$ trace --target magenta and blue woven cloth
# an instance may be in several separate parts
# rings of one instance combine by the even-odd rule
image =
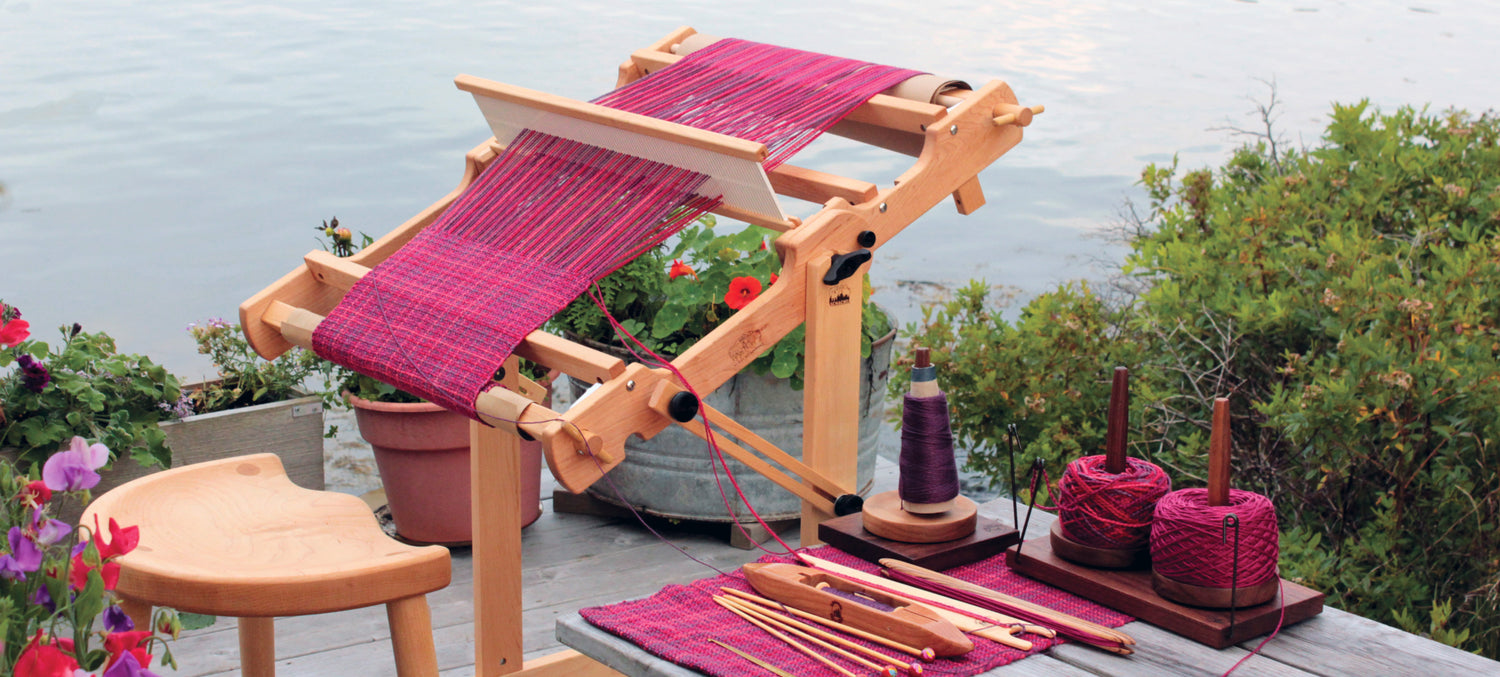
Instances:
[[[711,598],[724,586],[751,592],[749,584],[736,572],[681,585],[669,585],[651,597],[581,610],[581,616],[593,625],[639,645],[657,657],[717,677],[741,677],[759,672],[743,659],[709,641],[716,638],[760,658],[792,674],[811,677],[837,674],[714,603]],[[1001,556],[944,571],[948,575],[1042,605],[1112,628],[1130,622],[1133,618],[1010,571]],[[922,667],[927,675],[961,676],[976,675],[1038,652],[1065,641],[1024,634],[1020,637],[1033,643],[1033,650],[1024,652],[973,636],[974,650],[959,657],[941,658]],[[876,573],[877,567],[831,547],[812,548],[808,554],[867,572]],[[911,658],[875,644],[853,640],[909,663]],[[767,555],[759,561],[796,563],[791,556]],[[834,659],[858,674],[868,672],[853,663]]]

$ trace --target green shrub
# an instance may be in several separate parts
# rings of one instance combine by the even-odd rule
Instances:
[[[932,345],[955,408],[955,433],[972,447],[970,466],[997,479],[1009,471],[997,453],[1005,423],[1020,425],[1027,453],[1047,457],[1054,477],[1068,459],[1101,450],[1111,367],[1121,363],[1133,369],[1132,453],[1164,466],[1178,487],[1202,484],[1212,398],[1233,398],[1236,486],[1267,494],[1277,504],[1283,530],[1282,574],[1329,593],[1336,606],[1500,658],[1500,448],[1500,204],[1500,120],[1491,115],[1433,114],[1409,109],[1381,115],[1362,104],[1336,107],[1321,146],[1275,158],[1262,145],[1242,149],[1215,171],[1150,166],[1142,173],[1151,208],[1131,228],[1119,299],[1104,300],[1082,284],[1067,286],[1033,300],[1013,324],[986,307],[983,285],[972,286],[909,331],[914,341]]]

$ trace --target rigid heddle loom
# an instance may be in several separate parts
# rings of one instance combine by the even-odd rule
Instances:
[[[521,671],[518,522],[505,506],[514,505],[518,434],[540,439],[552,474],[569,491],[582,491],[623,460],[623,443],[631,433],[648,438],[675,423],[702,437],[709,434],[702,419],[734,439],[718,438],[721,449],[803,499],[803,544],[815,543],[817,522],[858,506],[854,495],[860,304],[849,302],[875,250],[950,194],[965,215],[984,204],[976,175],[1021,140],[1021,130],[1041,108],[1023,108],[1003,81],[977,88],[902,69],[704,35],[682,27],[621,65],[618,89],[588,104],[463,75],[457,86],[473,94],[496,136],[471,151],[460,187],[349,259],[311,251],[299,267],[241,305],[241,322],[253,347],[268,360],[296,345],[472,417],[472,443],[477,667],[481,675]],[[632,364],[536,329],[605,275],[667,238],[705,211],[783,231],[774,243],[783,265],[777,282],[664,369]],[[698,400],[692,393],[712,391],[804,321],[807,325],[804,457],[794,458]],[[916,157],[916,163],[888,187],[789,165],[785,160],[825,130]],[[563,414],[537,404],[542,390],[518,372],[517,357],[601,386]],[[776,193],[824,205],[805,221],[782,214]],[[527,674],[575,660],[577,654],[525,665]]]

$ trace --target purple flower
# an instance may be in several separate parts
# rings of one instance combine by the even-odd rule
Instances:
[[[59,542],[71,532],[71,527],[60,520],[46,518],[43,509],[38,508],[33,512],[32,525],[32,530],[35,534],[36,543],[45,546]]]
[[[13,525],[8,532],[9,554],[0,555],[0,577],[10,580],[25,580],[25,574],[39,569],[42,561],[42,553],[31,539],[25,536],[21,528]]]
[[[133,621],[119,605],[111,605],[104,610],[104,626],[110,633],[121,632],[127,632],[133,630],[135,626]]]
[[[28,354],[22,354],[16,358],[22,378],[23,385],[33,393],[41,393],[51,381],[51,376],[45,365]]]
[[[44,607],[49,612],[55,612],[56,608],[55,603],[45,585],[40,585],[31,596],[30,601],[33,605]]]
[[[119,659],[108,669],[103,672],[101,677],[158,677],[156,674],[142,667],[136,657],[128,651],[121,654]]]
[[[97,485],[101,477],[94,471],[107,463],[109,458],[109,449],[101,444],[88,445],[85,438],[74,436],[69,449],[55,454],[46,461],[43,470],[43,479],[47,486],[54,491],[76,491],[90,489]]]

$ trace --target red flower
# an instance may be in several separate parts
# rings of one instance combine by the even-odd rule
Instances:
[[[99,532],[97,514],[95,520],[96,543],[102,559],[107,561],[117,556],[126,554],[135,549],[139,542],[139,526],[121,528],[113,517],[109,521],[109,528],[110,540],[106,543]]]
[[[74,657],[55,639],[49,641],[45,644],[41,643],[42,633],[39,629],[36,634],[23,650],[18,659],[14,669],[14,677],[72,677],[79,666]]]
[[[669,280],[685,275],[690,276],[696,279],[696,275],[692,268],[679,259],[674,260],[669,270]]]
[[[725,303],[732,309],[737,310],[742,308],[758,297],[762,290],[762,284],[757,278],[742,276],[733,279],[730,283],[728,291],[725,296]]]
[[[146,651],[144,644],[152,637],[153,633],[149,630],[141,630],[139,631],[118,632],[108,635],[105,639],[105,648],[111,657],[105,668],[117,662],[123,654],[128,653],[135,657],[140,666],[149,666],[153,656]]]
[[[52,492],[50,488],[46,486],[45,482],[39,480],[28,483],[17,496],[17,500],[30,507],[35,508],[50,501],[52,497]]]
[[[20,319],[19,313],[12,308],[0,303],[0,347],[12,347],[26,340],[29,336],[29,322]],[[8,321],[4,318],[11,317]]]
[[[776,273],[771,273],[769,279],[769,285],[775,285],[779,278]]]

